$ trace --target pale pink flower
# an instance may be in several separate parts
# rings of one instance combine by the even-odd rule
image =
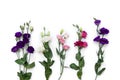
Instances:
[[[67,45],[63,45],[63,48],[65,51],[69,49],[70,47]]]
[[[59,38],[59,42],[62,44],[66,43],[65,42],[65,39],[61,38],[60,40]]]
[[[63,36],[66,40],[69,36],[66,32]]]
[[[57,35],[57,39],[59,40],[63,38],[62,37],[61,35]]]

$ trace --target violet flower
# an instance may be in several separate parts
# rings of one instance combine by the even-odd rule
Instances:
[[[95,71],[96,75],[95,80],[97,80],[97,77],[101,75],[105,70],[107,68],[103,67],[105,68],[101,68],[102,63],[103,65],[104,59],[104,53],[103,49],[102,49],[104,45],[109,44],[109,43],[108,39],[104,38],[106,36],[103,36],[109,33],[109,30],[105,28],[104,27],[99,29],[99,25],[101,22],[101,21],[94,18],[95,21],[94,22],[97,27],[96,26],[97,37],[94,38],[93,41],[97,42],[99,47],[99,51],[98,49],[97,54],[98,59],[97,62],[96,61],[94,68],[95,66]]]

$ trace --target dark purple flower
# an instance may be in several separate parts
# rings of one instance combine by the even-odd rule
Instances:
[[[100,29],[100,34],[104,34],[102,35],[107,34],[109,33],[109,30],[103,27],[103,28]]]
[[[19,48],[23,48],[25,45],[26,44],[22,41],[18,41],[20,42],[16,42],[18,43],[16,44]]]
[[[105,38],[101,38],[99,42],[101,43],[99,44],[105,45],[103,44],[108,44],[110,42]]]
[[[11,50],[12,52],[16,52],[20,49],[19,48],[18,46],[14,46]]]
[[[99,42],[100,38],[100,36],[98,36],[94,38],[94,41]]]
[[[25,43],[29,43],[29,39],[27,38],[23,38],[23,42]]]
[[[30,38],[30,34],[28,33],[24,33],[23,36],[23,38]]]
[[[16,32],[15,35],[15,37],[20,38],[22,35],[22,33],[20,32]]]
[[[99,26],[101,22],[101,20],[97,20],[97,19],[93,22],[98,26]]]
[[[30,45],[27,49],[27,50],[29,53],[33,53],[34,52],[34,48],[31,46]]]

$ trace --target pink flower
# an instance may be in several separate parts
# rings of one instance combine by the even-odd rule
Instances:
[[[87,42],[83,42],[83,46],[85,49],[88,45]]]
[[[59,38],[59,42],[62,44],[66,43],[65,42],[65,39],[61,38],[60,40]]]
[[[70,47],[67,45],[63,45],[63,48],[65,51],[69,49]]]
[[[87,32],[86,31],[82,31],[81,34],[81,35],[82,38],[86,38],[87,36]]]
[[[80,41],[76,41],[74,44],[74,46],[82,47],[86,48],[88,46],[87,42]]]
[[[62,37],[61,35],[57,35],[57,39],[59,40],[63,38]]]

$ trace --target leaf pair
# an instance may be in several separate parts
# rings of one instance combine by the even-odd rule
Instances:
[[[21,80],[30,80],[32,75],[32,73],[31,72],[25,73],[21,71],[22,72],[19,72],[17,73],[20,79]]]
[[[78,65],[74,63],[71,64],[70,67],[71,68],[75,70],[77,70],[77,75],[80,80],[82,76],[82,70],[85,64],[83,56],[82,58],[80,53],[79,51],[76,55],[76,60],[78,61]]]

